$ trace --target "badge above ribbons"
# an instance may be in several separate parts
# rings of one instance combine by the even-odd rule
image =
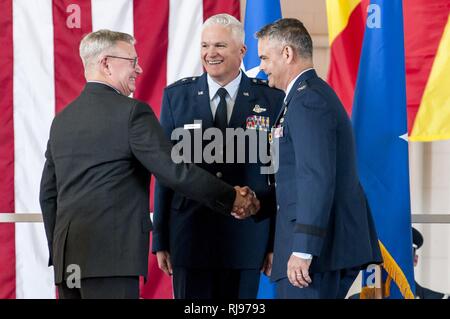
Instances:
[[[258,114],[266,111],[268,109],[264,108],[263,108],[259,105],[257,103],[253,109],[253,112],[259,113]]]

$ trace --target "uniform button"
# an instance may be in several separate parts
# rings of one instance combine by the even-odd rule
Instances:
[[[223,174],[221,172],[217,172],[216,175],[218,178],[222,178]]]
[[[277,187],[277,183],[275,181],[274,186]]]
[[[277,209],[279,212],[280,207],[281,206],[277,205]]]

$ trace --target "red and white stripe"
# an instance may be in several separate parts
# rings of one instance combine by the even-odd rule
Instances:
[[[1,1],[0,6],[0,42],[2,46],[0,53],[0,161],[0,212],[10,212],[14,211],[14,134],[13,111],[13,79],[11,75],[13,74],[13,48],[12,17],[12,5],[11,1]],[[11,224],[0,224],[0,297],[16,298],[15,289],[15,227]]]
[[[90,31],[105,28],[132,34],[137,38],[137,50],[144,73],[138,81],[134,96],[149,103],[158,115],[163,87],[182,77],[201,74],[202,70],[200,59],[200,35],[202,22],[208,17],[216,13],[227,12],[239,18],[239,0],[93,0],[89,1],[61,0],[0,0],[0,40],[2,44],[0,58],[0,213],[40,213],[38,197],[41,174],[44,162],[44,153],[52,117],[79,93],[84,84],[83,70],[78,53],[78,45],[82,36]],[[43,223],[22,223],[10,224],[0,223],[0,298],[54,298],[53,269],[47,267],[48,253]],[[171,282],[157,268],[154,258],[150,256],[149,280],[142,290],[142,296],[148,298],[171,298]],[[72,24],[69,18],[73,12],[73,4],[77,5],[80,13],[80,28],[68,28]]]

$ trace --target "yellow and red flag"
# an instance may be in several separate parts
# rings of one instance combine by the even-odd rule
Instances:
[[[410,141],[428,141],[450,139],[450,14],[441,40],[423,96],[410,138]]]
[[[431,70],[437,56],[437,52],[441,42],[445,39],[443,35],[447,22],[450,9],[450,0],[408,0],[403,2],[404,37],[405,59],[407,102],[408,129],[411,133],[419,106],[431,103],[422,99],[431,74]],[[330,52],[330,66],[328,72],[327,81],[335,90],[350,115],[352,111],[354,91],[358,72],[365,25],[365,19],[370,0],[327,0],[327,9]],[[439,133],[439,137],[433,138],[429,136],[426,140],[443,139],[443,135]],[[431,123],[428,114],[421,122]],[[425,140],[414,136],[419,133],[413,133],[411,140]],[[445,91],[447,86],[443,82],[440,86]],[[442,49],[444,55],[449,52],[448,46],[446,52]],[[435,128],[437,124],[430,124]],[[440,112],[437,117],[443,116]],[[442,110],[446,107],[442,104]],[[436,113],[434,107],[432,113]],[[426,124],[420,124],[422,128]],[[437,67],[441,68],[441,63]]]

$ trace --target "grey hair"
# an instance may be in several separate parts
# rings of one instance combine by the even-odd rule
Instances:
[[[83,62],[85,69],[89,67],[102,53],[111,49],[116,45],[117,41],[122,41],[133,45],[137,42],[134,37],[126,33],[119,32],[103,29],[90,33],[83,37],[80,43],[79,50],[80,56]]]
[[[213,25],[221,25],[230,29],[234,37],[240,44],[244,44],[245,40],[245,34],[243,26],[241,22],[234,17],[228,14],[219,14],[212,16],[205,21],[202,28],[202,32],[206,28]]]
[[[291,18],[283,18],[265,26],[256,33],[256,38],[261,39],[266,38],[270,40],[275,40],[281,43],[282,46],[291,46],[298,55],[306,59],[312,59],[312,50],[313,46],[311,37],[302,22],[297,19]]]

